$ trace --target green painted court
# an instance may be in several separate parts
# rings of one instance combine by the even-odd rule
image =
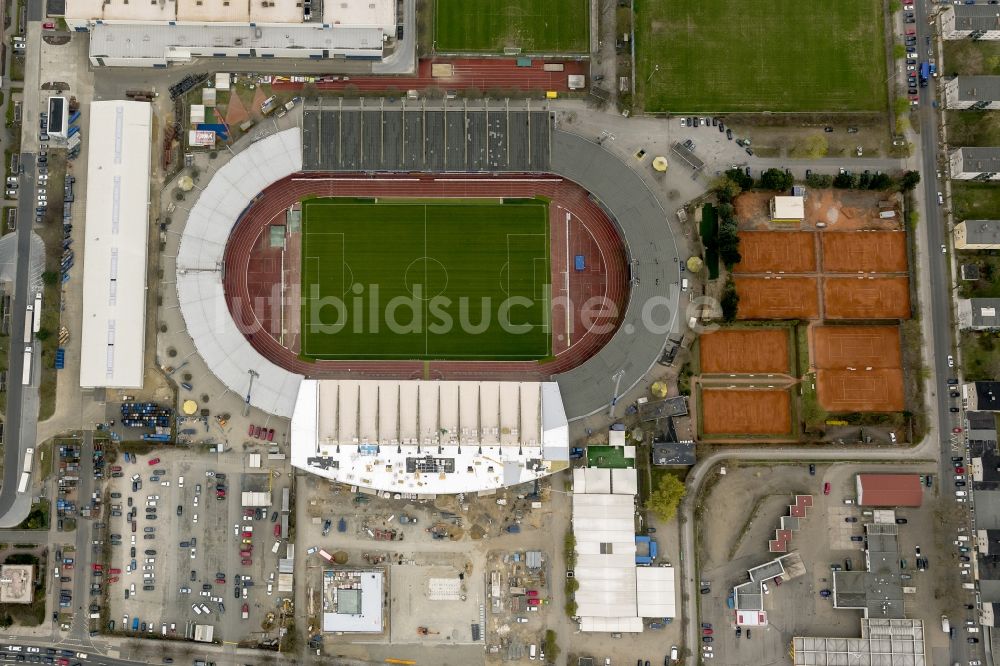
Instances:
[[[460,0],[434,0],[434,49],[438,52],[503,52],[505,48],[519,48],[524,54],[543,53],[583,53],[589,50],[589,4],[588,0]]]
[[[756,112],[885,111],[887,106],[886,67],[882,0],[839,0],[832,2],[792,0],[636,0],[636,85],[646,111],[687,113]]]
[[[315,198],[302,201],[301,356],[308,359],[519,360],[535,360],[549,356],[551,348],[550,317],[551,285],[548,204],[541,200],[370,200],[346,198]]]

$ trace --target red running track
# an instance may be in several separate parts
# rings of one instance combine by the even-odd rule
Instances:
[[[625,308],[627,297],[627,266],[623,244],[612,221],[581,187],[558,176],[533,174],[494,176],[415,174],[388,176],[293,174],[271,185],[258,196],[234,227],[224,254],[225,267],[224,290],[229,310],[251,345],[267,358],[287,370],[313,378],[357,377],[407,379],[543,379],[576,367],[595,354],[613,336]],[[437,197],[524,197],[543,196],[550,199],[553,301],[566,295],[566,274],[569,267],[569,307],[553,307],[553,359],[545,361],[304,361],[297,355],[297,336],[286,346],[277,340],[281,325],[274,321],[273,299],[267,297],[280,291],[280,251],[268,247],[269,226],[284,223],[286,211],[306,196]],[[591,296],[599,296],[615,311],[585,320],[580,311]],[[582,272],[574,271],[573,257],[582,254],[587,267]],[[285,265],[285,276],[293,272]]]
[[[419,60],[416,75],[396,76],[371,76],[351,77],[347,80],[331,81],[320,80],[313,85],[322,90],[343,90],[349,86],[360,92],[384,92],[388,94],[402,95],[409,89],[421,90],[432,88],[462,91],[472,88],[482,92],[495,91],[501,93],[507,90],[568,92],[568,75],[573,74],[586,75],[588,70],[587,62],[567,60],[559,60],[564,66],[564,72],[548,72],[543,69],[543,60],[533,58],[531,67],[517,67],[514,58],[480,58],[450,59],[435,58]],[[276,90],[300,90],[304,84],[285,80],[289,77],[273,77],[271,86]],[[450,78],[435,78],[431,76],[432,64],[452,64],[453,74]]]

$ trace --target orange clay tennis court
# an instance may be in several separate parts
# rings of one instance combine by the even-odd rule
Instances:
[[[720,330],[699,337],[701,370],[702,374],[725,373],[749,374],[768,373],[787,373],[790,369],[788,347],[789,329],[762,329]]]
[[[702,426],[705,435],[742,435],[791,434],[791,405],[789,392],[780,390],[747,390],[703,389],[701,393]]]
[[[902,369],[883,368],[868,371],[864,370],[817,370],[817,395],[820,405],[829,412],[891,412],[904,410],[903,381]]]
[[[852,277],[844,277],[836,278],[826,277],[823,282],[825,313],[826,319],[906,319],[911,316],[910,307],[909,282],[907,277],[860,278]]]
[[[773,272],[794,273],[815,272],[817,268],[814,234],[810,232],[752,231],[741,231],[739,236],[741,260],[734,268],[735,273],[760,273]]]
[[[868,368],[901,368],[900,335],[899,326],[815,326],[810,329],[815,357],[813,363],[816,368],[825,369]]]
[[[734,282],[739,297],[738,318],[743,319],[813,319],[819,317],[819,308],[816,278],[802,277],[765,278],[761,277],[737,277]]]
[[[853,232],[825,232],[821,233],[823,265],[824,272],[833,273],[869,272],[880,273],[891,273],[906,272],[908,265],[905,231],[855,231]]]

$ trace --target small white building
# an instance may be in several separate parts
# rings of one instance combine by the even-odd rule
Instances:
[[[770,203],[770,215],[772,221],[794,221],[801,222],[805,217],[803,196],[774,196]]]

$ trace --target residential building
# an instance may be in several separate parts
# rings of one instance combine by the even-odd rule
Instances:
[[[977,110],[1000,109],[1000,76],[959,76],[946,81],[944,88],[947,109],[968,109]]]
[[[1000,147],[962,147],[952,151],[949,157],[949,171],[952,178],[962,180],[1000,180]]]
[[[940,16],[941,33],[944,39],[1000,40],[1000,11],[997,6],[984,3],[975,4],[948,4],[941,9]]]
[[[958,299],[957,310],[957,317],[959,328],[963,330],[1000,330],[1000,298],[974,298],[970,299]]]
[[[993,412],[1000,411],[1000,381],[978,381],[963,385],[962,389],[964,405],[967,411],[988,411]]]
[[[954,245],[956,249],[967,250],[977,250],[1000,249],[1000,220],[964,220],[956,225],[954,231]]]

